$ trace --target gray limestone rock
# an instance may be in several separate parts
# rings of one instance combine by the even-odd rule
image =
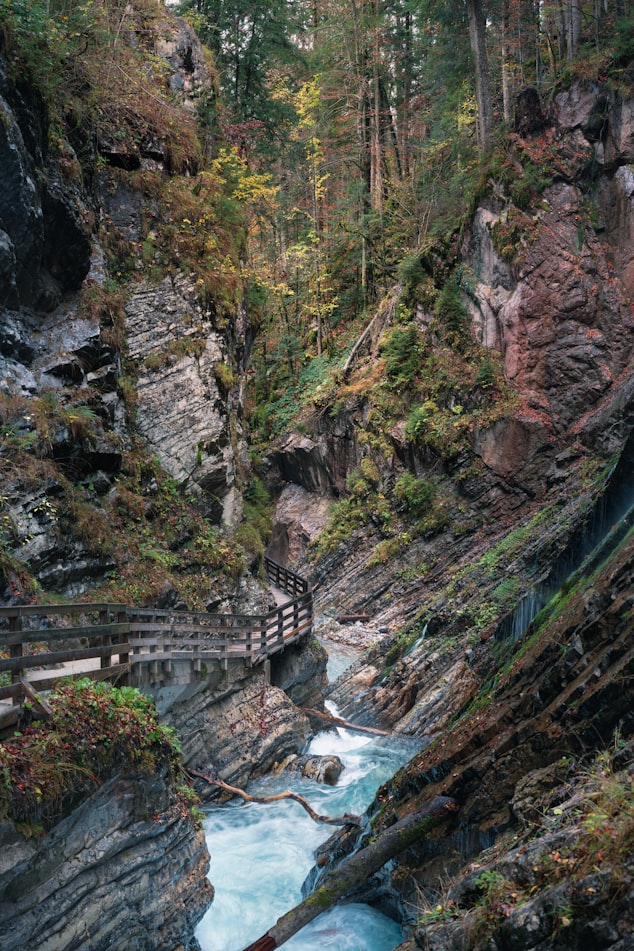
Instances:
[[[193,107],[196,96],[211,84],[209,70],[201,43],[193,28],[182,18],[173,18],[165,28],[162,36],[158,38],[155,45],[157,53],[167,61],[173,70],[169,80],[171,91],[179,96],[185,106]]]
[[[293,756],[287,758],[279,767],[279,772],[297,773],[305,778],[327,785],[335,786],[345,766],[337,755],[313,756],[309,755]]]
[[[8,234],[4,231],[0,231],[0,301],[4,306],[11,307],[15,307],[19,301],[19,296],[16,281],[16,260],[14,246]]]
[[[125,948],[129,951],[148,951],[179,946],[195,950],[194,929],[213,898],[213,890],[206,876],[210,860],[202,831],[176,807],[173,795],[162,778],[119,777],[107,781],[87,800],[39,840],[28,840],[5,821],[0,827],[0,854],[12,859],[0,865],[0,943],[4,951],[24,951],[27,947],[47,951],[63,948],[67,951],[106,951],[113,948]]]
[[[216,380],[215,365],[227,359],[225,339],[214,328],[209,316],[204,313],[196,297],[193,282],[181,277],[172,282],[168,277],[157,286],[141,285],[126,307],[129,354],[139,365],[137,417],[137,426],[148,446],[159,458],[164,468],[178,481],[216,505],[216,520],[234,527],[241,515],[241,499],[236,484],[236,460],[233,448],[233,428],[235,424]]]
[[[183,739],[184,756],[187,764],[212,774],[235,786],[243,787],[252,776],[260,775],[291,754],[298,754],[303,748],[310,731],[308,718],[298,710],[282,690],[267,683],[262,668],[250,669],[233,668],[213,687],[199,691],[171,709],[169,715]]]
[[[37,187],[33,162],[26,148],[22,133],[10,104],[0,96],[0,225],[10,240],[16,266],[15,283],[22,299],[29,303],[33,297],[33,277],[40,265],[43,242],[43,215],[40,196]]]

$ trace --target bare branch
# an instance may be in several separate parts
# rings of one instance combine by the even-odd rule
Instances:
[[[324,816],[316,813],[305,798],[288,790],[274,795],[263,797],[252,796],[239,788],[230,785],[221,780],[215,779],[195,769],[187,768],[188,775],[199,778],[210,784],[240,797],[247,802],[262,804],[267,804],[287,799],[291,799],[299,803],[311,817],[314,821],[328,824],[341,825],[361,826],[361,820],[359,816],[347,814],[341,817],[334,817]]]

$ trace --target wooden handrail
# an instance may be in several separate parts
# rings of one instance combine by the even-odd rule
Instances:
[[[31,605],[6,606],[0,607],[0,617],[24,617],[36,615],[70,615],[106,611],[112,613],[128,609],[127,604],[82,602],[67,604]]]
[[[241,660],[248,666],[260,663],[311,631],[313,623],[313,597],[309,583],[299,575],[267,558],[265,564],[267,578],[271,584],[289,594],[289,600],[263,615],[223,614],[172,611],[101,602],[80,602],[62,605],[31,605],[0,607],[0,620],[5,617],[8,627],[0,636],[0,673],[11,674],[11,683],[0,687],[0,700],[12,699],[15,710],[22,699],[21,677],[39,667],[34,684],[40,689],[48,689],[56,680],[82,676],[100,679],[127,677],[134,671],[162,663],[168,668],[172,660],[188,660],[199,667],[204,660]],[[100,669],[82,671],[53,668],[57,665],[100,658]],[[57,619],[57,625],[47,626],[37,618]],[[53,651],[37,649],[40,644],[57,644]],[[63,627],[63,617],[72,620],[72,626]],[[80,645],[64,643],[80,640]]]

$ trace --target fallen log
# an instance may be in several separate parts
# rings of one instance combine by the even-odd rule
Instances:
[[[388,731],[379,728],[364,726],[350,722],[336,716],[310,708],[299,708],[309,716],[321,719],[334,725],[348,730],[354,732],[366,733],[372,735],[387,736],[394,735]]]
[[[320,815],[313,809],[305,798],[289,790],[276,794],[263,797],[253,796],[240,789],[192,768],[187,768],[187,773],[193,777],[201,778],[209,784],[241,797],[244,801],[259,804],[268,804],[286,799],[290,799],[299,803],[306,811],[314,821],[327,824],[340,825],[347,825],[361,827],[361,817],[351,814],[345,814],[341,817],[332,817]]]
[[[398,284],[387,306],[381,306],[370,322],[357,339],[350,352],[342,371],[342,377],[344,382],[360,350],[369,342],[371,343],[373,334],[378,338],[393,321],[396,310],[396,306],[403,288],[402,284]]]
[[[269,931],[243,951],[275,951],[312,920],[332,906],[337,901],[376,872],[388,861],[403,851],[427,833],[436,825],[459,808],[455,800],[448,797],[438,796],[420,810],[404,817],[382,832],[369,845],[348,857],[335,869],[328,872],[322,882],[311,895],[277,921]]]

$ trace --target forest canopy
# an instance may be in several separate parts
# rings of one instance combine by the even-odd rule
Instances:
[[[503,140],[510,131],[524,136],[541,129],[553,96],[569,78],[624,73],[634,50],[634,20],[628,0],[563,0],[551,3],[518,0],[302,0],[248,3],[242,0],[184,0],[180,8],[212,49],[218,64],[222,103],[218,117],[226,145],[253,171],[266,176],[271,189],[266,201],[254,194],[250,232],[251,303],[267,315],[267,335],[261,335],[256,420],[270,431],[284,424],[297,393],[319,384],[356,337],[358,320],[399,280],[427,304],[434,305],[440,282],[430,279],[429,255],[451,260],[452,243],[473,211],[475,201],[505,167]],[[544,176],[533,167],[517,189],[518,205],[525,204]],[[278,401],[273,420],[262,420],[262,406]]]

